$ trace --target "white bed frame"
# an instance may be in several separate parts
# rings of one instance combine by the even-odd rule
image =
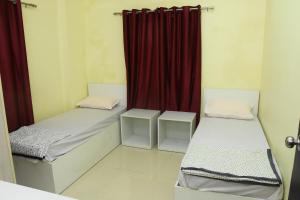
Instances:
[[[221,193],[212,192],[204,191],[194,190],[184,187],[179,186],[177,181],[175,188],[174,200],[264,200],[255,198],[245,197],[233,195]]]
[[[227,89],[205,89],[203,97],[203,107],[210,100],[219,98],[229,100],[233,99],[236,100],[240,100],[249,104],[253,108],[252,111],[256,117],[258,113],[259,99],[259,91],[249,90]],[[207,191],[193,190],[189,188],[179,186],[178,181],[175,185],[175,189],[174,198],[176,200],[264,200],[262,199],[254,198],[232,195],[223,193],[209,192]]]
[[[69,186],[105,156],[120,144],[120,122],[116,122],[100,132],[102,133],[93,136],[85,143],[79,146],[73,150],[62,156],[52,162],[42,161],[38,161],[34,162],[30,159],[18,156],[13,156],[17,182],[19,184],[54,193],[61,193]],[[121,104],[126,105],[126,87],[123,85],[97,84],[88,84],[89,95],[93,96],[104,95],[111,95],[119,97],[121,100]]]

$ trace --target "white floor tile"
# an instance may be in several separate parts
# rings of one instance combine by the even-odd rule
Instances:
[[[184,154],[161,151],[156,150],[158,149],[147,150],[122,146],[119,146],[72,185],[62,194],[82,200],[154,200],[173,200],[173,190],[177,177],[180,164]]]

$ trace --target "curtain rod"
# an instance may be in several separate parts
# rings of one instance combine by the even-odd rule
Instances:
[[[26,7],[38,8],[37,7],[37,5],[35,4],[23,2],[20,3]]]
[[[207,11],[207,12],[211,10],[214,10],[216,8],[212,7],[202,7],[201,10]],[[122,13],[123,12],[114,12],[113,15],[120,15],[121,17]],[[165,11],[172,11],[172,9],[168,9]],[[182,8],[177,8],[179,9],[175,9],[178,10],[182,10]],[[196,8],[190,8],[193,9],[198,9]],[[152,11],[146,11],[149,12],[154,12]],[[137,11],[140,12],[142,11]]]
[[[20,3],[26,7],[38,8],[37,7],[37,5],[35,4],[23,2]],[[16,0],[7,0],[10,1],[14,4],[16,4]]]

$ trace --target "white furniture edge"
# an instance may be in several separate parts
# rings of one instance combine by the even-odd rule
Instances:
[[[14,183],[16,182],[12,156],[10,143],[8,129],[7,124],[6,115],[3,97],[2,87],[1,78],[0,79],[0,180],[2,180],[9,181]]]
[[[57,193],[61,193],[81,176],[121,143],[120,134],[120,122],[118,121],[109,126],[97,134],[91,137],[88,141],[52,162],[42,161],[33,162],[29,159],[18,156],[13,156],[17,180],[17,183],[23,185],[50,192]],[[116,85],[113,90],[106,91],[107,87],[103,84],[95,85],[97,84],[89,85],[90,95],[100,94],[105,91],[105,94],[116,94],[118,90],[121,98],[124,93],[125,87]]]
[[[158,118],[160,114],[160,111],[156,110],[152,110],[157,112],[159,113],[155,114],[154,118],[156,118],[156,120],[153,120],[153,117],[152,118],[143,117],[137,116],[126,116],[126,113],[124,113],[121,117],[120,122],[121,120],[121,141],[122,145],[132,147],[146,149],[151,149],[156,145],[157,141],[157,134],[154,133],[157,133],[157,126]],[[124,126],[124,118],[128,118],[137,119],[147,120],[149,123],[149,145],[145,146],[140,144],[134,144],[126,142],[125,138],[124,140],[124,135],[122,132],[122,130]],[[153,132],[154,134],[151,133]],[[141,110],[143,110],[142,108]]]
[[[178,182],[176,182],[174,194],[174,200],[263,200],[265,199],[261,199],[248,197],[239,196],[228,194],[213,192],[202,191],[189,189],[189,188],[182,187],[178,185]]]
[[[90,96],[104,96],[102,95],[112,96],[116,97],[120,99],[120,104],[125,105],[127,105],[127,94],[126,85],[116,84],[105,84],[93,83],[89,83],[88,88],[88,92]]]
[[[204,90],[202,110],[204,110],[206,104],[209,100],[218,99],[222,98],[220,99],[238,100],[242,101],[246,103],[253,108],[252,113],[256,116],[258,115],[259,105],[259,91],[257,90],[252,90],[232,89],[209,89],[207,88]]]
[[[253,90],[230,89],[205,89],[204,92],[202,109],[205,106],[207,101],[213,99],[219,98],[224,99],[236,100],[240,100],[247,103],[254,108],[252,111],[255,116],[259,115],[258,114],[259,100],[259,91]],[[197,200],[201,199],[206,200],[257,200],[263,200],[264,199],[246,197],[242,196],[238,196],[229,194],[212,192],[196,190],[193,190],[189,188],[179,186],[177,181],[174,188],[174,200]]]
[[[76,200],[73,198],[67,197],[51,193],[38,190],[15,184],[0,181],[0,188],[1,200],[18,200],[22,199],[35,200]]]
[[[160,150],[173,152],[184,153],[186,152],[186,150],[184,151],[177,149],[163,147],[161,146],[160,131],[160,125],[161,121],[167,121],[178,122],[182,122],[189,123],[190,126],[188,127],[190,128],[189,133],[189,143],[195,131],[196,127],[196,113],[194,119],[190,122],[191,121],[181,120],[173,119],[161,118],[165,112],[169,112],[167,111],[166,111],[160,116],[159,116],[157,121],[158,125],[157,131],[158,133],[157,137],[158,139],[158,149]]]

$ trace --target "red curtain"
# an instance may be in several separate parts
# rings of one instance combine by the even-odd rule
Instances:
[[[22,126],[32,124],[34,121],[31,97],[28,68],[27,63],[25,42],[23,26],[22,15],[20,0],[18,0],[14,3],[7,0],[1,0],[0,3],[0,71],[2,82],[4,100],[9,131],[13,131]]]
[[[128,109],[135,108],[157,109],[163,111],[167,110],[193,112],[197,113],[199,118],[201,95],[201,6],[195,7],[183,7],[180,9],[174,7],[170,9],[163,8],[159,8],[154,11],[150,11],[146,9],[141,10],[123,11],[123,26],[125,57],[127,73],[127,91]]]

